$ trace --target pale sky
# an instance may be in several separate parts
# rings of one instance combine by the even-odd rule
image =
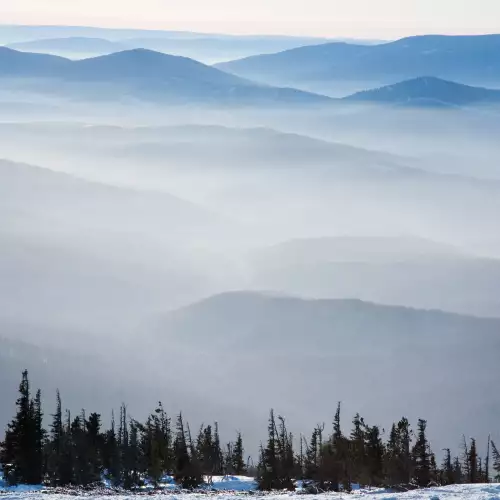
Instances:
[[[147,28],[254,34],[288,34],[338,37],[393,38],[413,34],[432,33],[467,34],[500,32],[500,0],[0,0],[0,24],[60,24]]]

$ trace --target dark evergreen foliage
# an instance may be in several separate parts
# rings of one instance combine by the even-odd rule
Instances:
[[[157,486],[165,475],[172,476],[180,487],[194,489],[215,475],[230,474],[242,475],[247,472],[242,434],[238,432],[235,440],[222,448],[218,424],[201,426],[195,440],[191,435],[190,426],[179,413],[174,431],[170,419],[160,401],[144,423],[128,418],[126,405],[122,404],[117,425],[112,411],[109,429],[104,430],[100,414],[88,414],[83,410],[73,419],[69,411],[63,412],[60,394],[56,393],[56,409],[47,433],[43,426],[42,396],[39,390],[31,397],[28,373],[24,370],[19,388],[15,418],[8,424],[0,449],[0,461],[6,481],[11,484],[92,485],[107,479],[113,484],[130,490],[147,483]],[[359,414],[354,415],[350,435],[343,434],[341,423],[341,406],[339,402],[334,416],[332,432],[325,437],[325,424],[315,426],[309,440],[301,436],[299,454],[294,452],[295,439],[288,429],[284,418],[270,411],[267,443],[260,447],[258,467],[254,470],[260,490],[294,490],[296,479],[302,479],[306,489],[312,492],[350,490],[353,482],[365,486],[386,486],[398,488],[426,487],[432,484],[445,485],[463,482],[490,482],[490,466],[495,472],[495,479],[500,480],[500,454],[494,442],[489,439],[484,461],[478,456],[475,438],[471,439],[469,446],[464,436],[462,462],[458,457],[452,460],[450,449],[446,449],[442,466],[438,467],[427,437],[427,421],[419,419],[415,437],[406,418],[393,424],[385,444],[382,438],[384,431],[377,426],[368,425]]]
[[[42,480],[42,475],[44,458],[43,453],[45,434],[42,425],[41,392],[37,392],[35,399],[31,399],[30,388],[27,370],[22,372],[22,378],[19,388],[19,396],[16,402],[17,412],[12,422],[8,424],[4,440],[0,449],[0,460],[2,464],[5,477],[8,483],[13,485],[21,483],[28,484],[40,484]]]
[[[491,447],[493,462],[493,469],[495,472],[495,478],[493,478],[497,481],[500,481],[500,452],[493,441],[491,441]]]
[[[415,481],[419,487],[425,487],[429,485],[431,481],[431,455],[427,438],[426,433],[427,422],[419,418],[418,425],[417,440],[413,449],[413,455],[415,464],[414,469]]]

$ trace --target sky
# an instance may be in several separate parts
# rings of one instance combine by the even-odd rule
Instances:
[[[413,34],[434,33],[459,34],[500,33],[500,0],[0,0],[0,24],[57,24],[182,30],[244,34],[276,34],[389,39]]]

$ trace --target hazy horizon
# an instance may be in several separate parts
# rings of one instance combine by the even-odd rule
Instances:
[[[31,0],[19,0],[4,12],[0,20],[2,24],[97,26],[109,28],[153,29],[246,35],[274,35],[357,38],[364,39],[391,39],[414,35],[431,34],[484,34],[500,32],[500,4],[494,0],[482,0],[466,5],[464,1],[457,7],[457,1],[443,0],[438,5],[430,0],[408,0],[403,6],[398,0],[383,0],[376,2],[338,0],[334,2],[326,0],[312,0],[306,4],[297,2],[291,3],[281,0],[263,1],[243,1],[236,4],[227,0],[217,0],[208,7],[200,0],[188,0],[179,5],[170,0],[146,0],[136,5],[124,5],[116,0],[110,0],[68,3],[58,0],[47,2]]]

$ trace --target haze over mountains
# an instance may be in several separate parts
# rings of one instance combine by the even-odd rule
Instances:
[[[500,380],[497,357],[500,326],[500,166],[499,37],[417,37],[371,46],[300,38],[207,36],[201,34],[61,27],[2,27],[0,41],[17,49],[65,54],[67,58],[0,47],[0,361],[1,397],[11,402],[21,368],[28,367],[50,402],[58,384],[69,407],[83,402],[89,410],[105,411],[125,400],[133,416],[144,417],[151,401],[163,399],[171,414],[182,408],[195,427],[208,414],[219,421],[223,435],[231,435],[237,419],[254,453],[269,406],[286,415],[294,432],[309,432],[320,414],[329,423],[337,400],[344,401],[346,414],[370,408],[367,420],[385,425],[401,415],[430,418],[436,449],[468,430],[484,437],[495,430],[497,406],[486,389]],[[212,56],[246,51],[262,55],[213,66],[206,64]],[[454,415],[453,426],[444,420],[443,405]],[[0,426],[13,408],[1,406]],[[104,378],[107,382],[95,398],[92,391]],[[177,57],[182,50],[200,58]]]
[[[382,103],[404,104],[415,106],[463,106],[477,104],[490,104],[500,102],[500,90],[494,90],[463,85],[433,77],[421,77],[376,89],[359,92],[347,97],[348,100],[367,101]]]
[[[309,37],[250,35],[245,36],[157,30],[117,29],[85,27],[45,26],[12,26],[2,25],[0,29],[0,43],[22,51],[46,53],[76,59],[99,56],[123,50],[142,48],[196,59],[208,64],[264,53],[273,53],[296,47],[327,42],[327,39]],[[337,40],[361,44],[379,43],[373,40],[356,40]]]
[[[335,84],[340,85],[344,82],[350,82],[353,88],[359,86],[359,81],[371,87],[389,84],[408,79],[430,76],[474,85],[495,86],[500,85],[500,65],[497,56],[500,45],[500,35],[468,36],[432,36],[428,35],[406,38],[388,43],[368,46],[340,43],[330,43],[292,49],[275,54],[254,56],[239,60],[218,64],[219,68],[243,77],[276,85],[286,83],[315,91],[320,88],[335,90]]]
[[[256,84],[228,74],[188,58],[167,55],[143,49],[136,49],[78,61],[42,54],[24,53],[0,47],[0,75],[5,78],[23,79],[24,88],[67,96],[91,99],[117,99],[131,97],[173,104],[202,103],[225,104],[233,102],[243,105],[261,101],[279,104],[316,103],[327,102],[328,98],[293,89],[275,88]],[[17,79],[12,85],[19,85]]]

